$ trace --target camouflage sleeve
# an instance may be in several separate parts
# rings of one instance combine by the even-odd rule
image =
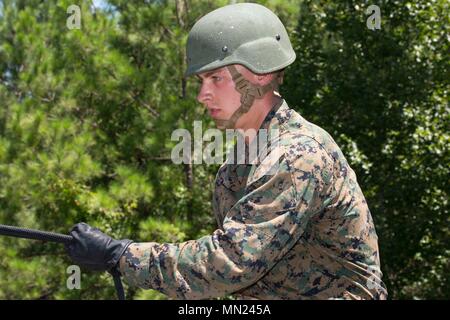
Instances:
[[[332,167],[329,157],[321,147],[317,144],[295,157],[285,152],[280,159],[280,165],[276,174],[262,176],[248,186],[245,194],[230,210],[224,220],[223,229],[218,229],[212,234],[199,239],[176,244],[151,242],[145,243],[135,243],[129,246],[121,260],[120,268],[124,278],[130,285],[157,290],[173,298],[182,299],[204,299],[223,296],[240,290],[258,281],[280,259],[289,251],[303,233],[306,223],[310,216],[319,210],[324,201],[322,193],[326,179],[330,179]]]

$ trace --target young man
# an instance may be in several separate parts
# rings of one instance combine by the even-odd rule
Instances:
[[[155,289],[173,298],[186,299],[202,299],[234,294],[246,298],[269,299],[385,299],[387,293],[381,277],[377,237],[370,212],[355,175],[336,143],[324,130],[307,121],[289,107],[277,92],[285,68],[296,59],[285,28],[276,15],[262,5],[242,3],[223,7],[206,15],[195,24],[189,35],[187,46],[188,67],[186,76],[196,75],[201,80],[201,88],[197,98],[208,110],[218,127],[241,130],[278,130],[278,135],[272,136],[256,162],[240,164],[226,162],[220,168],[216,178],[213,205],[219,228],[210,235],[182,243],[136,243],[129,240],[115,240],[85,224],[77,224],[71,232],[76,241],[68,248],[70,256],[77,263],[95,270],[110,270],[117,267],[128,283],[139,287]]]

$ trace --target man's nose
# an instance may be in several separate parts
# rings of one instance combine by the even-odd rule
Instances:
[[[204,104],[211,99],[211,92],[208,85],[205,83],[201,83],[200,85],[200,89],[197,99],[200,103]]]

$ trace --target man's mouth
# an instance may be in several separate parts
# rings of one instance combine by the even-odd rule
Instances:
[[[208,109],[208,112],[210,116],[214,118],[217,117],[221,110],[217,108],[212,108]]]

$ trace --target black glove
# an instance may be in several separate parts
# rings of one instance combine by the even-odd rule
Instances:
[[[85,223],[77,223],[72,229],[70,234],[73,238],[72,242],[66,246],[67,253],[74,262],[80,266],[93,271],[106,271],[113,272],[117,271],[116,267],[121,257],[127,248],[133,241],[127,239],[119,240],[113,239],[96,228],[94,228]]]

